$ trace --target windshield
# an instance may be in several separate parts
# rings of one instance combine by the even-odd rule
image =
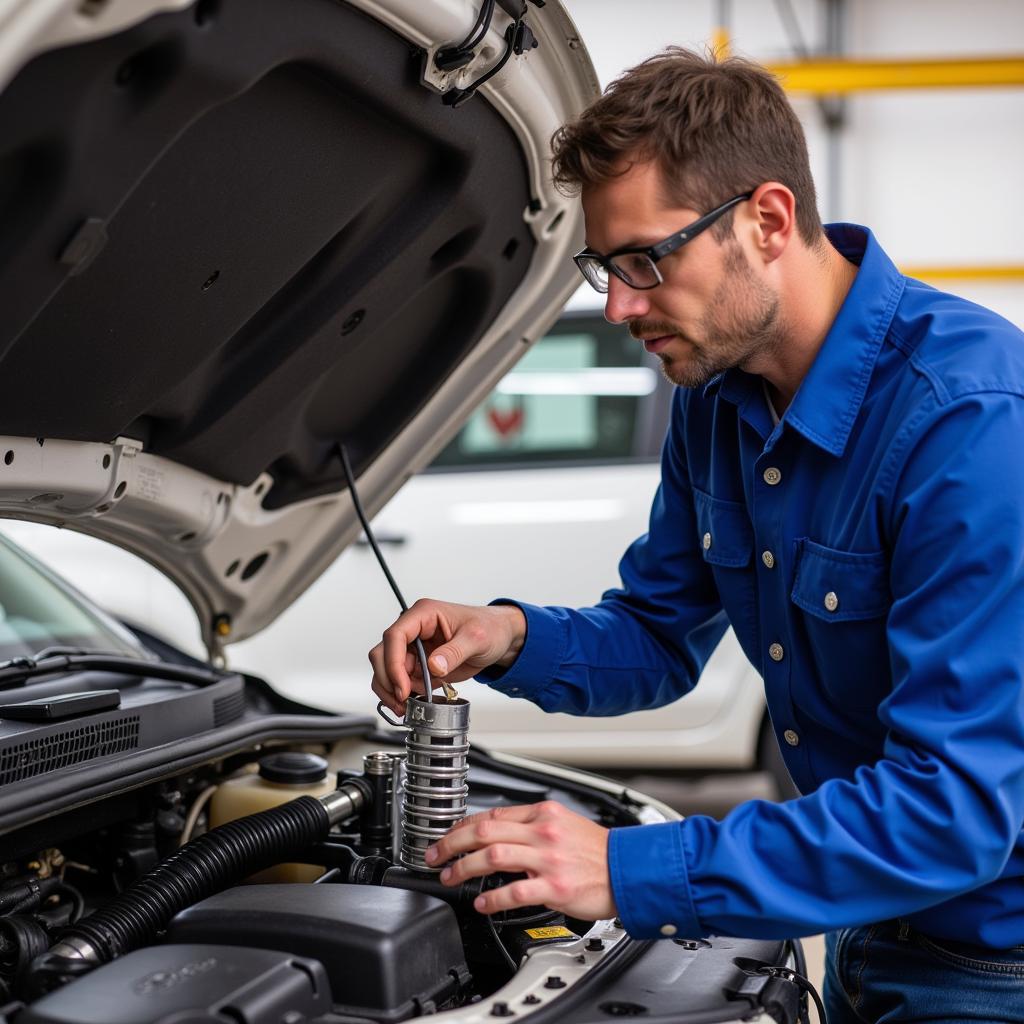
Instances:
[[[0,660],[33,655],[45,648],[53,646],[93,649],[139,656],[142,651],[131,642],[130,635],[121,632],[117,625],[61,584],[46,570],[5,538],[0,537]]]

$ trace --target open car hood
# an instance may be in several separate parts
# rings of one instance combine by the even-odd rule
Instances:
[[[10,0],[0,13],[0,515],[72,527],[133,551],[173,578],[194,605],[211,653],[266,626],[305,590],[359,532],[335,446],[345,443],[370,513],[431,459],[485,394],[553,320],[576,283],[570,255],[583,236],[579,205],[553,191],[548,175],[549,136],[598,93],[592,64],[561,4],[498,0],[490,29],[469,66],[446,73],[436,69],[436,51],[469,35],[481,6],[474,0]],[[503,56],[508,28],[522,7],[536,47],[514,56],[468,102],[452,107],[441,94],[473,83]]]

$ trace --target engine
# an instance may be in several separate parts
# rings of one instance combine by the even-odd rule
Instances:
[[[537,906],[491,919],[475,912],[472,901],[484,889],[510,880],[496,875],[450,889],[423,860],[423,851],[470,809],[545,798],[544,788],[478,766],[474,807],[470,802],[466,701],[410,700],[405,745],[363,752],[360,767],[335,768],[336,751],[278,750],[253,760],[244,755],[109,802],[98,814],[102,819],[132,806],[136,813],[84,829],[70,816],[53,831],[70,833],[58,843],[0,866],[0,1015],[12,1024],[143,1024],[216,1021],[240,1024],[305,1020],[394,1022],[476,1002],[504,985],[534,947],[573,940],[592,926]]]

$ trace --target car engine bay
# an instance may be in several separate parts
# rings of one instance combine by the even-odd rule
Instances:
[[[800,995],[791,984],[762,971],[789,956],[786,942],[688,939],[654,943],[631,941],[618,920],[581,922],[540,906],[484,916],[471,905],[481,890],[510,880],[498,874],[449,888],[423,863],[422,850],[467,812],[553,799],[609,828],[665,819],[659,808],[611,782],[564,769],[468,749],[468,700],[410,699],[403,733],[378,730],[370,720],[324,716],[336,738],[316,741],[263,740],[139,786],[131,768],[133,755],[113,744],[97,760],[123,764],[121,781],[99,799],[30,821],[0,838],[0,1020],[7,1024],[151,1024],[159,1022],[395,1022],[441,1012],[458,1021],[539,1014],[542,1020],[558,1001],[561,1016],[586,1020],[653,1012],[660,994],[677,1019],[680,1002],[720,1007],[725,989],[730,1021],[741,998],[747,1017],[768,998],[795,1007]],[[4,747],[5,720],[0,723],[0,768],[30,776],[45,738]],[[248,676],[236,709],[238,721],[266,719],[274,693]],[[648,971],[642,1003],[620,998],[624,977]],[[52,732],[70,751],[66,720],[18,727]],[[235,679],[229,675],[207,687],[183,686],[175,703]],[[680,978],[683,966],[700,961],[702,980]],[[117,688],[124,707],[145,681]],[[64,786],[73,795],[74,768],[64,768]],[[20,696],[55,686],[40,683],[18,690]],[[119,713],[108,708],[83,716],[94,719]]]
[[[592,926],[538,907],[493,923],[472,910],[472,900],[491,879],[448,890],[422,862],[422,848],[468,810],[547,799],[553,790],[491,763],[483,753],[468,764],[468,702],[409,702],[418,725],[405,739],[382,733],[384,748],[360,754],[368,742],[361,738],[266,752],[257,747],[149,786],[121,793],[50,825],[60,844],[33,849],[40,823],[6,837],[0,876],[0,976],[3,996],[32,1004],[13,1020],[157,1020],[204,999],[217,1004],[243,988],[259,991],[258,1006],[240,1000],[240,1020],[276,1019],[297,1009],[310,1018],[333,1012],[354,1018],[393,1021],[470,1003],[501,987],[528,950],[576,938]],[[581,803],[570,787],[556,795],[611,825],[630,821],[629,805],[608,799]],[[435,708],[442,715],[461,712],[462,733],[423,722]],[[153,1016],[158,992],[167,996],[168,1005]],[[188,703],[188,692],[175,694],[174,707]],[[31,740],[17,753],[24,769]],[[87,992],[95,988],[106,995],[95,1002]],[[398,785],[405,799],[392,799]]]

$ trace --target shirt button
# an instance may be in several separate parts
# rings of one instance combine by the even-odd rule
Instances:
[[[775,467],[769,467],[764,471],[763,478],[766,483],[771,486],[775,486],[781,482],[782,476],[781,471]]]
[[[800,741],[799,735],[792,729],[787,729],[784,733],[784,738],[787,744],[792,747],[795,747],[799,745]]]
[[[827,610],[834,613],[839,607],[839,599],[835,592],[830,591],[825,596],[824,601],[824,605]]]
[[[769,648],[769,655],[773,661],[779,662],[783,660],[784,656],[784,649],[780,643],[773,643]]]
[[[702,541],[703,549],[706,551],[710,549],[712,545],[712,536],[710,532],[706,532],[703,536]]]
[[[666,937],[671,937],[677,935],[677,927],[671,924],[666,924],[660,927],[660,933]]]
[[[772,552],[766,550],[761,554],[762,561],[766,568],[771,569],[775,566],[775,557]]]

